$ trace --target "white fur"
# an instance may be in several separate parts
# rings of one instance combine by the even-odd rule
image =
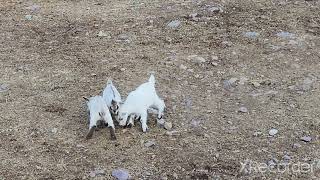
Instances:
[[[120,93],[118,91],[109,78],[106,86],[103,92],[103,98],[106,102],[106,103],[112,114],[118,115],[118,108],[120,107],[120,103],[122,102]],[[112,104],[112,102],[113,101],[117,104]],[[116,115],[115,117],[117,117]]]
[[[112,127],[114,130],[114,126],[112,118],[106,103],[102,97],[103,96],[93,96],[95,97],[90,97],[88,103],[87,101],[88,110],[90,113],[90,119],[89,117],[90,123],[89,128],[90,130],[93,126],[97,126],[97,122],[100,120],[102,120],[109,125],[108,126],[108,127]]]
[[[138,117],[139,116],[140,116],[142,127],[143,132],[146,132],[148,129],[147,122],[147,118],[148,108],[153,107],[155,107],[158,111],[158,119],[162,118],[165,106],[164,101],[158,97],[158,96],[155,89],[155,80],[154,75],[151,75],[148,82],[144,83],[137,88],[137,89],[129,93],[129,94],[127,98],[122,106],[120,106],[119,114],[120,118],[120,124],[121,126],[125,126],[128,118],[129,116],[129,124],[133,124],[134,116]]]

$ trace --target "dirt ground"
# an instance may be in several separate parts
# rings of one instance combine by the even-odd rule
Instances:
[[[320,2],[316,0],[238,0],[149,1],[145,0],[118,1],[102,0],[91,1],[71,0],[55,0],[15,1],[3,0],[0,4],[0,158],[0,179],[112,179],[112,170],[125,168],[134,179],[320,179],[320,93],[319,89],[320,69]],[[86,141],[85,136],[88,131],[86,108],[82,96],[96,95],[102,92],[110,76],[124,98],[140,84],[147,81],[151,71],[155,72],[157,93],[166,101],[165,120],[174,124],[171,132],[156,126],[155,116],[149,116],[149,133],[142,133],[139,124],[130,129],[116,128],[117,141],[111,141],[107,128],[99,129],[90,140]],[[281,163],[310,165],[309,169],[278,171]],[[264,172],[249,167],[253,166],[268,164],[268,170]],[[150,147],[145,146],[148,140],[156,144]],[[102,170],[102,174],[94,174],[94,170]],[[243,169],[245,161],[248,165]]]

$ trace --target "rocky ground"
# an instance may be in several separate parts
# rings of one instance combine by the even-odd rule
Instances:
[[[263,0],[255,1],[243,0],[235,1],[231,0],[153,1],[142,0],[120,1],[43,0],[27,1],[14,1],[4,0],[0,5],[0,158],[0,179],[110,179],[128,174],[133,179],[320,179],[320,107],[319,81],[320,77],[320,2],[316,0]],[[155,71],[157,92],[165,101],[167,106],[165,120],[173,124],[171,131],[157,127],[154,115],[149,116],[150,133],[142,133],[139,124],[130,129],[116,128],[117,141],[111,141],[107,129],[101,129],[94,134],[93,139],[86,141],[85,136],[88,130],[87,117],[83,96],[97,95],[102,92],[108,77],[112,77],[123,97],[147,80],[151,71]]]

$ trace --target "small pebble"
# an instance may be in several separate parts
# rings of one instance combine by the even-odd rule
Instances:
[[[99,31],[98,35],[96,36],[101,37],[106,37],[111,38],[111,36],[109,35],[110,34],[102,31]]]
[[[118,180],[128,180],[130,176],[128,171],[124,169],[117,169],[112,171],[112,176],[116,178]]]
[[[278,132],[278,130],[273,128],[274,129],[270,129],[269,132],[270,137],[271,136],[275,136]]]
[[[28,20],[32,20],[33,16],[31,15],[27,15],[24,17]]]
[[[153,140],[149,140],[144,144],[146,148],[147,146],[148,148],[156,145],[155,141]]]
[[[55,134],[56,133],[58,132],[58,129],[56,128],[54,128],[50,131]]]
[[[245,107],[240,107],[239,110],[239,112],[246,113],[248,112],[248,109]]]
[[[294,143],[293,146],[294,149],[297,149],[303,147],[298,143]]]
[[[106,175],[105,171],[103,170],[96,169],[96,170],[90,172],[89,175],[91,177],[102,176]]]
[[[167,26],[174,29],[179,27],[181,23],[182,22],[178,20],[174,20],[170,22],[170,24],[169,22]]]
[[[177,130],[173,131],[167,131],[165,134],[169,136],[176,136],[180,135],[179,131],[175,131]]]
[[[164,124],[164,128],[167,130],[171,130],[172,128],[172,123],[170,122],[165,122]]]
[[[3,92],[10,90],[8,89],[8,85],[4,84],[0,84],[0,93]]]
[[[309,136],[304,136],[300,138],[300,139],[305,142],[309,142],[313,139]]]
[[[182,64],[178,67],[183,70],[187,70],[187,67],[184,65]]]
[[[188,60],[190,60],[194,62],[195,63],[201,64],[207,62],[205,61],[207,60],[202,57],[197,55],[190,55],[192,56],[188,56]]]
[[[162,119],[157,120],[157,124],[160,128],[164,128],[165,122],[165,121],[162,117]]]

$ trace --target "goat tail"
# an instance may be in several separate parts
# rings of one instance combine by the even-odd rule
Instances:
[[[149,79],[149,81],[150,83],[155,84],[155,78],[153,73],[152,73]]]

